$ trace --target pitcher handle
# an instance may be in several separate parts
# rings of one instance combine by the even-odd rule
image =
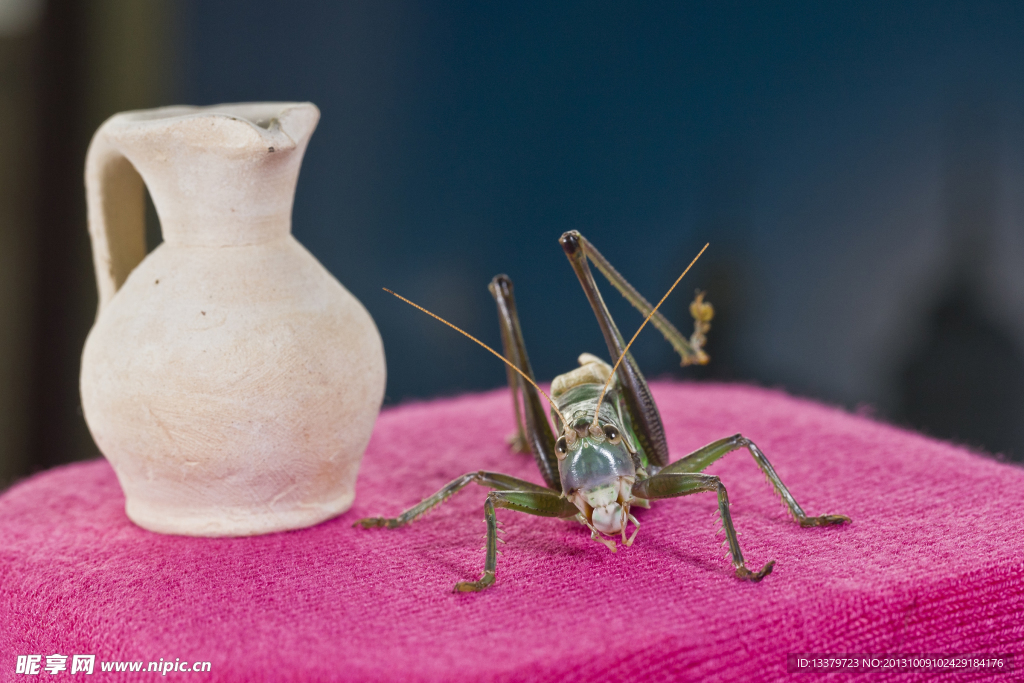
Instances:
[[[143,179],[131,163],[114,145],[107,135],[106,124],[97,129],[86,155],[85,175],[88,227],[90,236],[99,297],[97,316],[102,312],[132,271],[147,254],[145,239],[145,200]]]

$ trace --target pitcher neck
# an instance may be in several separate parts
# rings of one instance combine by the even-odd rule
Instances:
[[[164,241],[171,245],[194,246],[240,246],[267,242],[286,237],[291,232],[291,217],[301,155],[294,150],[282,152],[275,150],[241,159],[224,159],[214,155],[196,154],[161,173],[141,171],[158,214]]]

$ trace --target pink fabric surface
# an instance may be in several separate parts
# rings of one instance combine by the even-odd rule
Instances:
[[[480,594],[452,594],[455,581],[478,578],[483,562],[483,488],[473,486],[424,519],[399,531],[354,529],[351,522],[363,516],[396,514],[464,472],[486,468],[541,482],[531,458],[509,452],[504,442],[513,422],[507,391],[400,406],[382,413],[362,467],[354,508],[343,516],[309,529],[252,538],[210,539],[163,536],[141,530],[126,518],[118,482],[104,460],[73,465],[40,474],[0,496],[0,680],[30,680],[14,674],[18,654],[95,654],[98,660],[209,660],[212,673],[167,673],[176,680],[631,681],[722,680],[933,680],[925,671],[865,675],[786,672],[786,653],[1013,653],[1024,668],[1024,471],[915,434],[777,392],[741,386],[655,383],[651,386],[663,414],[673,460],[716,438],[741,432],[759,444],[808,514],[847,513],[852,526],[803,530],[794,523],[746,452],[733,453],[709,469],[726,483],[743,549],[752,568],[775,558],[776,570],[759,585],[735,580],[715,534],[715,496],[709,493],[663,502],[637,513],[642,526],[634,546],[612,555],[577,524],[499,510],[506,532],[494,587]],[[1019,671],[1007,674],[957,672],[939,680],[1023,680]],[[154,680],[154,673],[98,673],[84,680]]]

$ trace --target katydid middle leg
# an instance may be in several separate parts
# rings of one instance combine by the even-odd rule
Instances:
[[[484,471],[478,471],[466,474],[450,482],[438,492],[405,511],[395,518],[372,517],[358,520],[354,525],[369,528],[385,527],[391,529],[403,526],[417,519],[433,508],[441,504],[471,483],[476,483],[495,490],[512,491],[550,491],[543,486],[507,475]]]
[[[541,490],[493,491],[489,494],[484,506],[487,529],[486,552],[484,569],[479,580],[458,582],[455,587],[455,592],[475,592],[485,589],[494,583],[495,577],[497,546],[497,524],[495,508],[505,508],[539,516],[561,518],[565,519],[578,516],[578,510],[574,504],[554,491],[537,487]]]
[[[394,518],[384,518],[378,517],[361,519],[354,524],[366,528],[398,528],[415,520],[442,503],[471,483],[475,483],[494,489],[489,494],[484,506],[487,529],[486,553],[484,570],[479,580],[471,582],[459,582],[454,589],[461,592],[479,591],[493,584],[496,564],[497,524],[494,508],[506,508],[540,516],[570,518],[578,514],[577,508],[557,492],[540,485],[499,473],[479,471],[466,474],[452,481],[435,494]]]
[[[790,512],[802,527],[826,526],[846,523],[851,521],[849,517],[842,515],[823,515],[809,518],[792,495],[763,453],[753,442],[740,434],[719,440],[705,446],[664,468],[660,474],[700,473],[711,464],[732,451],[746,448],[788,508]]]
[[[719,512],[737,578],[754,581],[759,581],[770,573],[774,566],[774,559],[755,572],[747,568],[740,548],[737,535],[731,518],[730,505],[726,489],[717,476],[697,473],[668,473],[664,471],[650,478],[637,482],[633,488],[634,495],[648,500],[678,497],[704,492],[717,492]]]

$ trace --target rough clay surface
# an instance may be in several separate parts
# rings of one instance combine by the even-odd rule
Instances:
[[[947,444],[780,393],[746,386],[652,383],[665,422],[673,460],[720,436],[740,431],[760,445],[808,514],[844,513],[855,521],[842,528],[799,529],[747,454],[735,452],[710,468],[728,487],[742,546],[753,567],[775,558],[776,571],[758,585],[735,581],[715,535],[715,497],[709,494],[664,502],[637,513],[642,527],[633,547],[613,555],[577,524],[498,511],[506,530],[495,586],[481,594],[452,594],[455,581],[477,578],[482,565],[483,490],[474,486],[411,527],[393,531],[353,529],[352,522],[363,516],[397,513],[466,471],[485,468],[541,481],[529,456],[509,453],[504,440],[513,423],[507,391],[402,406],[383,412],[366,454],[354,507],[345,515],[308,529],[250,538],[189,538],[151,534],[128,522],[114,473],[102,460],[59,468],[22,483],[0,497],[0,680],[13,680],[16,654],[95,654],[98,661],[210,660],[211,675],[187,674],[188,680],[399,681],[620,681],[936,680],[927,671],[852,675],[786,674],[786,653],[1012,653],[1024,665],[1024,515],[1021,511],[1024,472]],[[1009,674],[954,673],[937,680],[1022,681],[1020,671]],[[145,672],[108,675],[116,681],[154,680]]]
[[[320,113],[310,103],[263,103],[202,108],[177,107],[115,115],[99,129],[90,148],[86,176],[100,309],[83,354],[81,390],[85,418],[100,449],[113,466],[127,497],[127,515],[151,531],[202,536],[249,535],[309,526],[339,514],[351,505],[359,465],[383,397],[385,372],[382,342],[369,313],[290,234],[292,201],[302,157]],[[142,180],[151,192],[160,217],[165,241],[147,256],[140,245]],[[134,215],[124,207],[139,204]]]

